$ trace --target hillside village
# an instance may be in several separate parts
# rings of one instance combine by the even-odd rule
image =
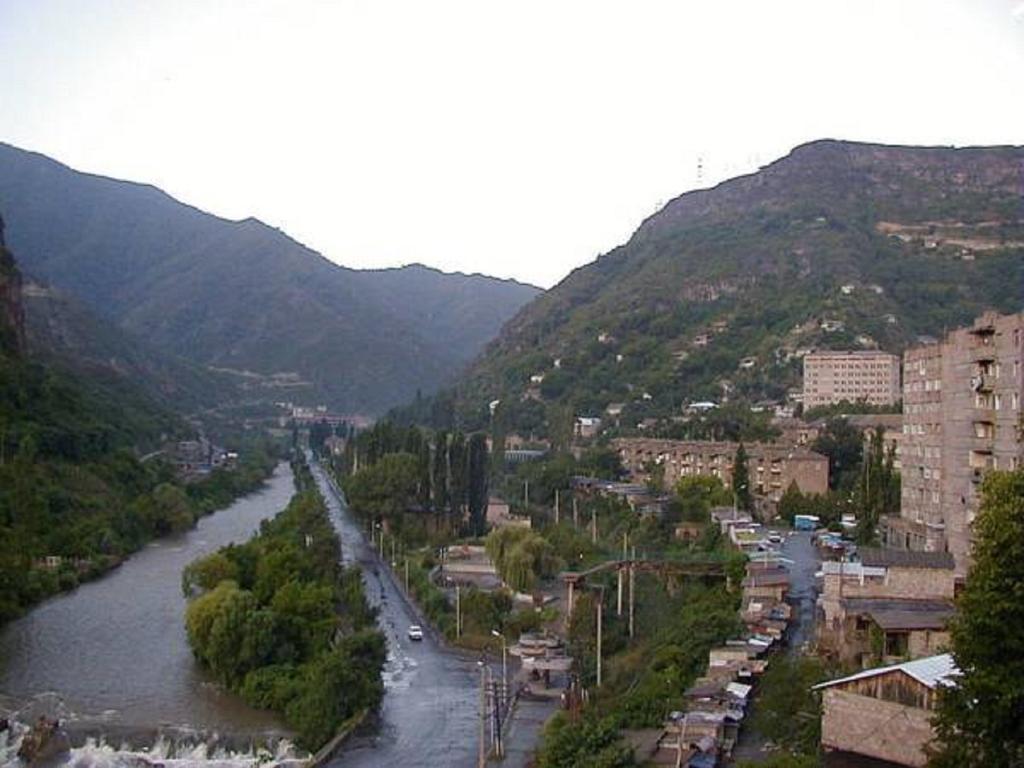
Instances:
[[[923,766],[934,735],[930,721],[938,686],[956,683],[948,630],[971,563],[970,524],[979,510],[981,481],[991,469],[1017,470],[1024,459],[1021,400],[1024,389],[1024,313],[1003,315],[989,311],[965,327],[896,355],[874,350],[802,350],[803,385],[783,402],[758,404],[749,410],[772,428],[757,440],[683,439],[649,436],[649,424],[626,424],[619,403],[600,415],[576,414],[570,451],[579,463],[598,450],[614,456],[621,474],[577,474],[563,489],[504,484],[505,500],[492,492],[485,516],[493,537],[510,530],[509,541],[536,535],[551,543],[570,534],[599,548],[611,524],[623,532],[621,553],[543,578],[515,599],[545,607],[547,622],[524,633],[512,650],[522,661],[519,696],[558,694],[571,713],[590,687],[600,697],[601,669],[579,676],[577,623],[583,602],[593,612],[592,583],[612,592],[604,623],[626,622],[632,639],[635,580],[645,573],[664,579],[724,580],[738,597],[737,628],[709,645],[701,673],[669,697],[674,704],[661,726],[622,731],[622,736],[641,764],[705,767],[743,760],[767,745],[746,733],[763,687],[759,681],[778,659],[812,658],[837,676],[806,691],[820,702],[820,743],[827,765],[859,765],[857,755],[878,765]],[[458,603],[458,589],[496,593],[510,586],[489,547],[470,547],[443,560],[435,575],[450,604]],[[508,433],[500,446],[488,443],[513,474],[548,483],[528,467],[545,467],[555,454],[549,439]],[[705,515],[680,520],[673,510],[682,491],[704,481],[721,490]],[[710,530],[745,561],[737,583],[698,548]],[[859,476],[840,495],[836,489],[843,455],[834,449],[837,426],[852,435]],[[630,543],[646,525],[668,525],[676,544],[663,554]],[[689,403],[675,420],[681,423],[711,419],[724,403],[704,401]],[[385,518],[384,529],[401,543],[404,534]],[[346,453],[337,438],[328,438],[336,457]],[[586,653],[601,657],[601,640]],[[869,497],[872,481],[886,488]],[[595,630],[602,633],[599,604]]]

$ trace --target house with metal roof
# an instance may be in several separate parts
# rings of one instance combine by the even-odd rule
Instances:
[[[911,767],[925,766],[927,762],[926,747],[935,737],[931,722],[937,702],[939,690],[944,686],[953,685],[959,673],[951,654],[941,654],[898,664],[865,670],[856,674],[819,684],[813,688],[822,692],[822,746],[827,751],[852,753]]]

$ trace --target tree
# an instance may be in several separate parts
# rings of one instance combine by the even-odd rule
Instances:
[[[828,457],[829,461],[829,487],[834,490],[849,491],[853,490],[859,475],[863,452],[863,437],[861,431],[851,426],[848,420],[841,418],[829,419],[824,429],[815,440],[812,446],[813,450]]]
[[[894,467],[893,448],[886,452],[882,429],[874,429],[872,433],[862,463],[856,494],[860,514],[857,527],[857,541],[862,544],[874,543],[879,520],[884,515],[898,515],[900,502],[900,478]]]
[[[192,562],[184,569],[182,577],[182,586],[184,594],[189,597],[195,590],[206,591],[213,589],[223,581],[239,581],[239,570],[238,565],[222,552],[218,551]]]
[[[194,522],[194,518],[187,494],[180,488],[169,483],[163,483],[154,489],[152,495],[154,503],[154,528],[158,534],[163,534],[184,531],[191,527]]]
[[[545,728],[542,745],[538,755],[538,765],[542,768],[623,768],[636,765],[632,750],[622,743],[613,718],[598,719],[589,717],[579,724],[572,723],[564,713],[558,713]]]
[[[533,589],[538,579],[552,577],[562,565],[551,543],[531,529],[515,527],[497,528],[489,534],[485,542],[486,550],[502,580],[512,589],[518,592],[528,592]]]
[[[732,501],[731,497],[719,478],[705,475],[694,475],[680,478],[675,487],[676,499],[679,505],[681,519],[693,522],[707,522],[710,518],[710,511],[713,506],[727,505]]]
[[[939,750],[930,763],[936,768],[1000,768],[1024,765],[1024,633],[1020,632],[1024,624],[1024,468],[1013,472],[993,472],[984,479],[980,511],[973,524],[974,558],[965,587],[957,602],[957,613],[951,624],[952,653],[960,673],[954,685],[941,689],[935,723]]]
[[[432,476],[432,499],[434,511],[443,511],[447,509],[449,496],[448,447],[448,432],[440,431],[435,434]]]
[[[744,446],[741,442],[736,451],[732,473],[732,487],[737,508],[747,511],[753,510],[753,500],[750,485],[749,471],[747,461],[747,454]]]
[[[468,485],[467,494],[471,528],[474,535],[481,535],[485,532],[486,524],[486,513],[488,501],[489,469],[488,453],[485,434],[475,433],[470,438],[468,448]]]

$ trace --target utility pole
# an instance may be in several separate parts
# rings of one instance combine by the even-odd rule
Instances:
[[[621,563],[617,569],[617,595],[616,614],[619,618],[622,616],[624,583],[623,565]]]
[[[481,678],[480,684],[479,731],[478,758],[478,768],[485,768],[486,762],[486,728],[485,723],[487,714],[486,699],[486,668],[483,662],[479,662]]]
[[[636,551],[634,546],[632,553],[632,558],[629,567],[629,636],[631,639],[634,635],[634,610],[635,602],[634,598],[635,586],[635,565]]]
[[[404,563],[405,579],[405,588],[407,594],[409,591],[409,561],[407,556]]]
[[[578,500],[574,493],[573,500],[573,523],[574,529],[578,529],[579,525],[578,508]]]
[[[529,479],[524,480],[524,509],[527,515],[529,513]]]
[[[596,685],[600,688],[602,681],[602,626],[603,604],[603,592],[599,592],[597,608],[597,633],[596,656]]]
[[[591,533],[592,543],[597,544],[597,511],[596,506],[592,509],[591,529]]]
[[[554,519],[556,527],[560,521],[559,490],[555,489]]]
[[[500,705],[500,701],[498,695],[498,682],[493,679],[491,683],[492,697],[492,708],[494,727],[494,748],[496,757],[501,758],[504,756],[501,714]]]
[[[393,569],[396,565],[395,554],[395,547],[396,545],[394,535],[391,541],[391,565]]]

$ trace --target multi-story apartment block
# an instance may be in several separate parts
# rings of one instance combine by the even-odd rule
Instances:
[[[659,464],[664,470],[664,485],[670,489],[682,477],[701,475],[718,477],[727,487],[731,486],[733,466],[739,443],[731,442],[699,441],[635,438],[620,438],[611,442],[618,452],[624,468],[637,480],[648,480],[648,467]],[[781,444],[750,443],[745,446],[752,493],[777,503],[793,481],[803,493],[817,494],[826,493],[828,489],[828,457],[799,447]]]
[[[890,405],[896,403],[900,396],[900,361],[898,356],[879,351],[867,350],[851,351],[821,351],[808,354],[803,357],[803,402],[805,409],[837,403],[846,400],[851,402],[866,401],[873,405]]]
[[[885,539],[890,546],[953,553],[960,575],[966,571],[971,543],[970,525],[978,510],[980,481],[989,469],[1017,469],[1024,460],[1024,426],[1021,403],[1024,394],[1024,313],[1009,315],[985,313],[970,327],[953,331],[939,344],[908,350],[904,357],[904,418],[901,460],[902,493],[900,518],[885,521]]]

